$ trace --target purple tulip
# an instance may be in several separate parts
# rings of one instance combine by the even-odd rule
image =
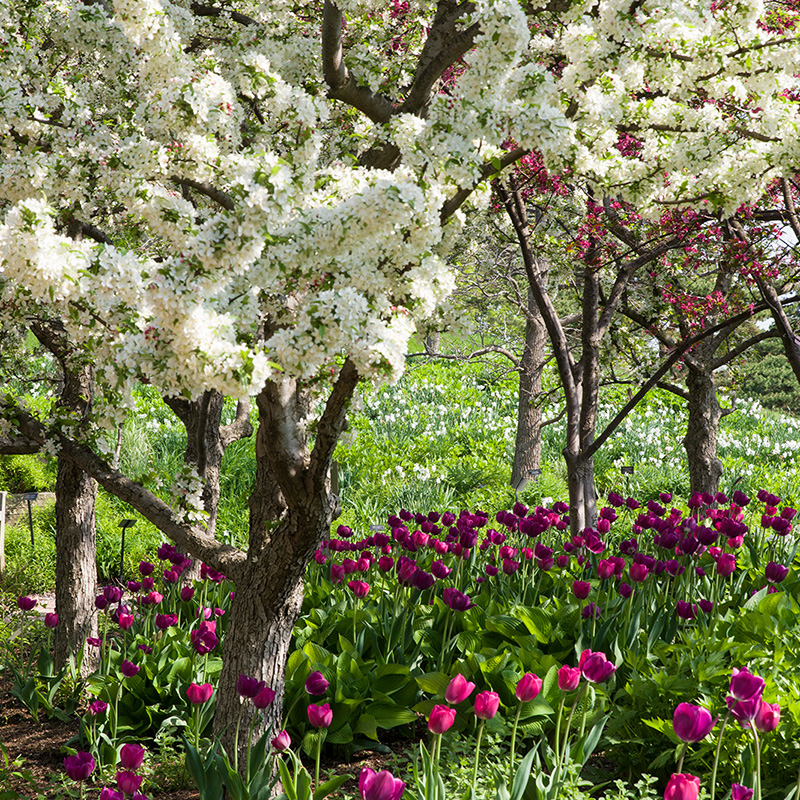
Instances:
[[[219,641],[216,632],[216,623],[203,621],[199,625],[190,635],[190,640],[193,647],[198,654],[203,655],[212,651],[217,645]]]
[[[679,618],[687,620],[693,620],[696,616],[696,606],[685,601],[677,601],[676,608],[676,613]]]
[[[123,745],[120,751],[120,764],[124,770],[136,771],[143,763],[145,752],[145,748],[138,744],[127,743]]]
[[[736,562],[734,554],[723,553],[717,558],[716,569],[717,574],[723,577],[729,577],[736,569]]]
[[[618,591],[621,596],[626,599],[632,595],[633,591],[632,587],[627,583],[623,582],[618,585]]]
[[[211,697],[213,693],[213,687],[209,682],[201,685],[191,683],[186,692],[189,701],[193,704],[200,704],[208,701]]]
[[[98,800],[124,800],[123,793],[119,790],[111,789],[107,787],[103,787],[100,793]]]
[[[629,572],[631,580],[638,583],[643,582],[649,573],[650,572],[646,564],[636,562],[631,564]]]
[[[710,733],[717,721],[705,708],[684,702],[679,704],[674,711],[673,720],[673,729],[678,738],[685,742],[695,743],[701,741]]]
[[[752,675],[746,667],[741,669],[733,668],[729,692],[735,700],[746,701],[756,697],[760,698],[765,685],[764,679],[759,676]]]
[[[771,732],[777,727],[780,721],[780,704],[770,704],[762,700],[753,721],[754,726],[760,731],[765,732]]]
[[[475,699],[474,712],[477,718],[484,720],[492,719],[496,714],[499,708],[500,700],[499,696],[496,692],[490,691],[483,691],[477,695]]]
[[[328,728],[332,722],[333,714],[329,704],[327,703],[322,705],[310,704],[307,710],[309,721],[312,726],[318,728]]]
[[[356,598],[361,599],[365,598],[369,591],[369,584],[363,581],[357,580],[353,580],[348,583],[348,586],[351,590]]]
[[[521,702],[530,702],[540,694],[542,686],[542,680],[536,675],[532,673],[525,673],[517,684],[515,691],[517,699]]]
[[[140,671],[140,667],[128,660],[123,660],[121,667],[122,674],[126,677],[134,677]]]
[[[320,696],[325,694],[329,687],[329,683],[321,672],[315,671],[309,675],[304,684],[305,690],[309,695],[316,696]]]
[[[237,691],[240,696],[252,699],[262,691],[266,685],[264,681],[260,680],[240,674],[237,680]]]
[[[275,691],[270,688],[265,686],[258,694],[253,697],[253,703],[256,708],[260,709],[264,709],[273,703],[276,696]]]
[[[290,747],[291,743],[291,739],[286,730],[282,730],[278,735],[271,740],[271,747],[277,752],[282,752]]]
[[[193,598],[195,591],[193,587],[189,586],[183,586],[180,591],[180,599],[185,602],[187,602]]]
[[[401,800],[406,784],[392,775],[389,771],[383,770],[376,773],[371,768],[363,767],[359,777],[359,791],[361,800]]]
[[[733,783],[731,787],[731,800],[752,800],[755,791],[738,783]]]
[[[595,603],[591,602],[582,609],[581,616],[584,619],[598,619],[601,614],[601,610],[599,606]]]
[[[453,725],[456,714],[456,710],[443,705],[435,705],[431,711],[428,723],[428,729],[435,734],[442,734],[448,730]]]
[[[566,692],[574,691],[579,685],[581,674],[580,668],[563,665],[558,671],[558,685],[560,690]]]
[[[178,621],[178,614],[157,614],[155,620],[155,627],[162,631],[172,626],[177,625]]]
[[[95,766],[95,761],[89,752],[78,752],[74,755],[71,755],[64,758],[64,768],[68,777],[74,781],[79,782],[85,781],[94,770]]]
[[[617,667],[608,660],[604,653],[592,651],[588,649],[581,654],[579,662],[579,668],[582,675],[591,683],[601,683],[605,681],[616,671]]]
[[[91,716],[97,716],[105,712],[107,708],[107,703],[100,700],[91,702],[88,707],[88,711]]]
[[[143,778],[130,771],[118,771],[116,774],[117,785],[124,795],[132,795],[137,792],[142,782]]]
[[[465,679],[463,675],[457,674],[450,682],[445,692],[445,699],[449,704],[456,705],[466,700],[475,688],[475,684]]]
[[[57,627],[59,622],[59,616],[55,611],[50,613],[46,613],[44,619],[44,623],[46,627],[53,629]]]
[[[789,570],[788,568],[773,561],[770,561],[765,568],[765,577],[768,582],[775,584],[780,583],[787,577]]]
[[[714,603],[706,599],[700,599],[697,604],[702,611],[706,614],[710,614],[713,609]]]
[[[469,596],[452,587],[446,587],[443,591],[442,599],[445,604],[453,610],[463,612],[474,606]]]
[[[572,591],[575,597],[579,600],[583,600],[587,598],[591,590],[591,586],[589,582],[577,580],[572,583]]]
[[[25,611],[29,611],[33,609],[36,605],[36,601],[31,598],[27,596],[20,596],[17,600],[17,605],[19,609]]]

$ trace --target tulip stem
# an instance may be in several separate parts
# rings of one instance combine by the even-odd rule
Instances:
[[[485,721],[481,719],[478,731],[472,781],[472,790],[474,795],[476,792],[476,788],[478,768],[482,735]]]
[[[515,759],[515,745],[517,730],[522,708],[522,703],[520,702],[517,709],[513,725],[510,749],[510,765],[509,776],[513,780]]]
[[[760,743],[754,723],[751,722],[751,729],[753,734],[755,746],[755,772],[756,774],[754,783],[755,793],[755,800],[761,800],[761,760]]]
[[[238,764],[239,742],[239,735],[240,725],[242,714],[242,704],[240,699],[239,714],[238,712],[237,721],[235,730],[234,753],[234,769],[238,774]]]
[[[567,748],[570,728],[575,709],[581,700],[588,683],[584,682],[581,687],[574,703],[570,711],[567,721],[566,728],[564,733],[563,744],[561,752],[561,758],[558,763],[559,773],[563,762],[565,766],[568,762],[570,754]]]
[[[730,715],[730,709],[725,717],[721,726],[712,771],[710,795],[710,800],[715,800],[715,792],[717,771],[721,750],[723,734]]]
[[[320,762],[322,739],[322,730],[318,728],[317,735],[317,743],[315,757],[315,777],[314,784],[315,792],[319,787]]]
[[[560,760],[561,749],[560,746],[560,731],[563,714],[563,710],[565,705],[566,694],[562,694],[559,706],[556,722],[556,727],[554,744],[555,756],[555,764],[559,764]]]
[[[683,746],[681,750],[677,768],[677,772],[680,773],[682,772],[683,763],[685,754],[688,746],[688,742],[684,740]]]

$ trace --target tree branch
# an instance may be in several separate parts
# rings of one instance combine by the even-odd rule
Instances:
[[[42,449],[40,444],[29,439],[20,437],[21,438],[5,439],[0,440],[0,455],[27,455],[39,453]]]
[[[220,428],[220,439],[223,449],[228,447],[228,445],[235,441],[252,436],[254,430],[250,420],[251,399],[248,397],[237,402],[236,416],[231,423]]]
[[[327,94],[329,98],[340,100],[361,111],[374,122],[385,125],[397,111],[389,99],[382,95],[371,91],[368,87],[359,85],[347,68],[343,57],[342,34],[342,13],[332,0],[325,0],[323,13],[322,32],[322,58],[324,79],[329,88]]]
[[[749,338],[739,344],[723,356],[717,359],[712,362],[712,370],[715,370],[729,363],[748,349],[761,341],[771,338],[778,338],[781,334],[776,330],[769,330],[760,333]]]
[[[234,10],[225,9],[208,5],[198,2],[192,2],[190,6],[191,11],[197,16],[204,17],[227,17],[240,24],[247,26],[258,25],[257,20]]]
[[[170,180],[185,188],[190,188],[207,197],[219,205],[227,210],[232,211],[235,206],[233,199],[226,193],[209,184],[178,176],[172,176]]]
[[[60,457],[66,458],[93,478],[111,494],[126,502],[182,548],[228,575],[235,581],[240,576],[246,558],[244,553],[232,546],[220,543],[199,525],[191,525],[182,521],[179,515],[167,504],[151,492],[114,469],[87,447],[59,433],[50,431],[37,419],[14,403],[6,400],[6,413],[16,420],[18,428],[26,438],[42,446],[48,441],[55,442]]]

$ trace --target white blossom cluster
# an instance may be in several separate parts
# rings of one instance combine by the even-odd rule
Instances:
[[[441,205],[459,189],[472,188],[486,177],[483,168],[511,140],[597,182],[607,182],[651,209],[695,195],[730,210],[753,196],[770,178],[797,164],[796,105],[789,95],[798,46],[760,27],[762,4],[736,1],[712,8],[711,0],[645,0],[633,8],[620,0],[582,0],[560,15],[518,0],[478,0],[462,27],[479,26],[473,46],[422,114],[399,114],[385,126],[329,97],[321,69],[321,2],[242,0],[239,19],[220,6],[218,16],[198,16],[188,0],[115,0],[111,9],[74,0],[46,0],[32,8],[0,0],[0,301],[8,314],[44,310],[63,319],[73,337],[93,354],[102,382],[123,390],[142,378],[167,393],[192,396],[211,388],[235,397],[256,393],[272,374],[311,379],[335,373],[336,359],[348,354],[365,378],[398,378],[416,321],[430,316],[454,288],[443,258],[459,226],[441,221]],[[437,5],[413,0],[407,6],[370,0],[342,0],[345,57],[359,83],[398,102],[414,75]],[[358,156],[387,143],[395,144],[403,159],[392,171],[365,167]],[[638,157],[616,149],[621,130],[640,142]],[[75,223],[89,223],[104,236],[72,237]]]

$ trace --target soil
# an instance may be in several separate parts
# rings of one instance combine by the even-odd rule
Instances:
[[[0,796],[4,790],[16,791],[23,800],[61,799],[65,797],[64,787],[71,784],[64,776],[63,761],[65,754],[64,745],[80,731],[78,721],[63,722],[41,718],[37,723],[11,694],[7,674],[0,671],[0,741],[11,761],[20,760],[18,768],[5,769],[0,752]],[[356,753],[350,763],[327,759],[322,761],[321,770],[326,777],[341,774],[349,774],[353,776],[333,797],[358,798],[357,777],[364,766],[375,770],[386,769],[388,761],[409,748],[409,739],[398,739],[389,743],[393,755],[385,755],[368,752]],[[176,758],[173,762],[156,765],[153,775],[146,777],[141,789],[150,800],[199,800],[199,793],[190,786],[190,780]],[[89,784],[90,790],[86,796],[94,800],[102,786]],[[11,771],[25,773],[19,777],[11,776]],[[308,764],[309,771],[313,774],[313,764]]]

